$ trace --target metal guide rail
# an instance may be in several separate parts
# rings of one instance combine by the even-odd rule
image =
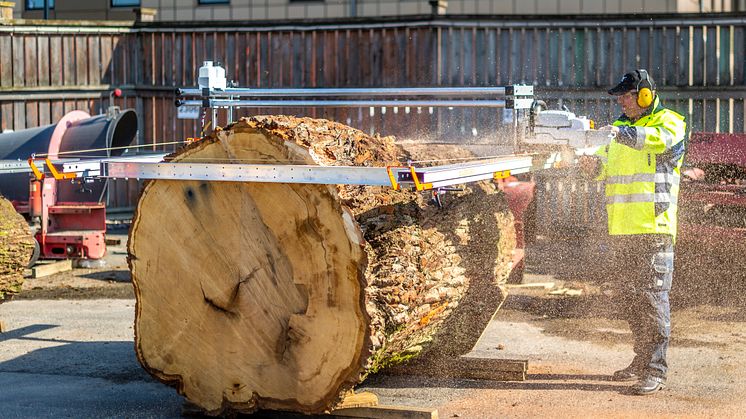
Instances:
[[[0,173],[33,173],[38,180],[50,175],[59,180],[91,179],[96,178],[186,180],[309,184],[335,184],[385,186],[396,189],[409,188],[422,191],[489,179],[501,179],[513,175],[552,167],[558,156],[553,154],[541,156],[533,155],[506,156],[454,164],[425,167],[417,167],[412,165],[373,167],[328,166],[276,164],[207,163],[191,162],[163,162],[164,154],[109,158],[79,159],[31,159],[27,162],[9,161],[0,161]]]
[[[368,167],[267,164],[213,163],[183,162],[141,162],[130,160],[109,159],[101,162],[101,176],[109,178],[123,178],[247,182],[314,184],[336,184],[382,186],[389,186],[395,189],[410,187],[417,190],[425,190],[436,189],[451,185],[462,184],[481,180],[506,178],[511,175],[549,168],[557,156],[543,157],[528,155],[523,156],[506,156],[464,163],[427,167],[403,166]]]
[[[277,89],[227,88],[191,88],[177,89],[177,95],[181,97],[197,97],[200,99],[177,99],[176,106],[196,106],[204,108],[263,107],[473,107],[482,107],[516,109],[530,109],[533,102],[533,85],[513,85],[493,87],[442,87],[420,88],[413,87],[395,88],[283,88]],[[350,99],[346,97],[375,97],[380,99]],[[428,100],[418,99],[422,97],[437,98]],[[293,98],[279,100],[265,98]]]

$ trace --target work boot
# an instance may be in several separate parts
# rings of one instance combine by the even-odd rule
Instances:
[[[639,380],[644,369],[638,366],[633,363],[627,367],[621,370],[615,371],[612,376],[612,381],[618,381],[622,382],[627,381],[632,381]]]
[[[637,395],[645,395],[652,394],[656,392],[665,388],[666,379],[664,378],[648,374],[636,384],[633,388],[633,393]]]

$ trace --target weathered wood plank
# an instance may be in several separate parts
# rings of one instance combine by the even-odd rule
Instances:
[[[726,133],[731,132],[731,126],[732,116],[730,106],[730,100],[720,100],[718,105],[719,107],[718,131]]]
[[[31,270],[32,274],[31,273],[32,278],[39,278],[52,275],[58,273],[64,272],[72,270],[72,259],[67,259],[55,262],[35,265]]]
[[[650,31],[650,44],[648,48],[650,54],[648,67],[659,86],[668,83],[667,65],[665,65],[667,56],[664,31],[666,30],[662,28],[652,28]]]
[[[25,85],[25,72],[24,49],[24,35],[12,35],[12,66],[13,86],[21,87]]]
[[[704,83],[708,86],[714,86],[719,84],[719,70],[718,65],[719,61],[717,56],[719,48],[718,43],[720,42],[719,35],[719,28],[715,26],[708,26],[706,30],[706,40],[704,40],[705,44]]]
[[[38,106],[37,101],[25,101],[25,124],[26,128],[39,127]]]
[[[689,86],[689,44],[692,37],[692,33],[688,27],[682,27],[677,34],[676,60],[677,73],[676,82],[676,86]]]
[[[166,37],[165,33],[155,34],[153,49],[153,84],[159,86],[166,85],[166,73],[172,73],[172,69],[169,64],[171,63],[170,56],[173,52],[173,47],[170,43],[170,39]]]
[[[733,85],[742,85],[746,84],[746,54],[742,52],[746,50],[746,27],[740,26],[734,28],[733,39],[734,64],[733,71],[734,74]],[[740,58],[738,52],[741,51]]]
[[[50,101],[43,100],[38,102],[38,125],[43,126],[48,125],[56,121],[52,120],[51,112],[51,108]]]
[[[269,72],[268,79],[269,87],[278,88],[283,86],[284,73],[286,69],[284,65],[283,48],[283,33],[274,33],[269,35],[268,44],[269,52],[267,56],[268,62],[268,68],[273,69]],[[326,56],[324,62],[325,62],[327,57]]]
[[[446,77],[447,85],[452,86],[456,86],[463,85],[464,81],[464,30],[461,28],[451,28],[448,33],[449,39],[447,53],[449,64],[447,68],[448,73]]]
[[[384,42],[381,31],[371,31],[369,64],[371,69],[367,85],[373,87],[381,86],[383,73],[383,56]]]
[[[13,113],[12,111],[13,119],[13,125],[8,128],[15,130],[21,130],[27,128],[26,124],[25,111],[25,102],[21,101],[13,102]]]
[[[692,113],[688,119],[691,132],[695,132],[702,131],[704,127],[704,117],[705,109],[704,104],[702,100],[694,100],[693,102]]]
[[[732,85],[733,79],[732,74],[732,69],[730,63],[731,51],[732,41],[731,43],[732,28],[729,26],[720,26],[718,29],[718,34],[720,42],[719,48],[718,71],[718,84],[722,86],[727,86]]]
[[[114,49],[113,40],[113,36],[108,35],[104,36],[101,36],[99,40],[99,57],[100,61],[99,68],[99,73],[100,83],[105,84],[112,84],[113,58]]]
[[[706,32],[700,26],[696,26],[693,28],[692,49],[692,62],[690,80],[692,80],[693,85],[703,85],[705,80],[705,65],[706,59],[705,42],[704,37]]]
[[[559,77],[560,85],[565,86],[570,86],[574,85],[575,62],[574,61],[574,43],[573,41],[574,33],[572,29],[560,29],[560,46],[559,69],[560,74]]]
[[[50,55],[53,53],[50,49],[50,36],[39,36],[37,39],[37,60],[38,86],[50,86]]]
[[[548,54],[548,72],[547,85],[556,86],[560,85],[560,69],[561,65],[560,62],[561,58],[560,45],[560,38],[561,34],[557,29],[552,29],[547,32],[549,49]]]
[[[259,63],[257,78],[257,86],[267,88],[271,86],[270,74],[272,70],[271,65],[270,51],[271,47],[271,33],[259,33],[258,58],[258,65]],[[321,63],[321,60],[317,61]]]
[[[509,63],[508,59],[509,51],[505,50],[509,42],[508,33],[500,27],[495,30],[495,60],[496,64],[495,69],[495,81],[497,85],[502,85],[507,84],[508,74],[508,67]]]
[[[106,41],[109,37],[95,36],[90,36],[88,39],[88,79],[89,83],[94,85],[101,84],[101,80],[104,72],[104,66],[101,55],[101,43]]]
[[[746,101],[742,98],[737,98],[734,100],[733,125],[733,132],[737,133],[741,133],[746,132],[746,123],[745,119],[746,115]]]
[[[181,40],[180,44],[181,46],[181,54],[178,58],[180,71],[175,80],[176,84],[185,86],[194,85],[194,80],[196,80],[193,73],[197,69],[192,68],[193,46],[193,38],[192,34],[184,33],[185,34],[180,33],[177,35]]]
[[[606,86],[610,84],[610,48],[611,38],[609,32],[604,30],[598,30],[598,54],[597,77],[597,86]]]
[[[675,28],[665,27],[660,29],[661,43],[661,53],[657,56],[660,60],[659,65],[660,69],[658,78],[661,80],[659,85],[675,85],[676,75],[676,32]]]
[[[74,83],[77,85],[85,85],[89,84],[88,63],[89,58],[87,48],[87,40],[88,36],[84,35],[78,35],[74,37],[75,59],[75,79]]]
[[[497,30],[490,28],[484,28],[485,34],[483,47],[485,59],[485,74],[484,78],[486,86],[497,85],[497,65],[498,67],[497,58]]]
[[[638,28],[626,28],[623,30],[624,36],[622,46],[623,51],[622,56],[623,59],[621,68],[625,71],[630,71],[627,69],[637,69],[641,67],[638,61]]]
[[[56,100],[51,102],[51,118],[52,122],[58,121],[63,117],[64,113],[64,104],[62,101]]]
[[[24,60],[24,85],[30,87],[38,86],[38,75],[39,69],[37,51],[37,37],[32,35],[28,36],[23,36],[23,40],[24,50],[23,54]]]
[[[75,78],[75,59],[70,59],[70,57],[75,57],[75,44],[74,37],[69,35],[63,35],[61,39],[62,47],[62,52],[60,58],[61,80],[63,85],[74,85],[76,81]]]
[[[575,34],[573,46],[574,50],[574,68],[575,68],[573,85],[578,87],[587,85],[588,62],[595,51],[587,46],[588,41],[587,32],[584,28],[573,29]]]
[[[0,87],[9,87],[13,85],[13,65],[12,60],[6,59],[0,60]],[[9,34],[0,34],[0,56],[5,57],[12,57],[12,36]]]
[[[525,70],[524,66],[527,64],[526,57],[526,51],[524,50],[523,39],[525,32],[523,29],[511,29],[511,54],[510,77],[511,83],[520,83],[525,79],[524,74]]]

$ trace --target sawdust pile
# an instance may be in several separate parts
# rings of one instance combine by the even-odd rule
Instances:
[[[28,224],[22,216],[16,212],[12,204],[4,198],[0,197],[0,303],[7,301],[20,292],[23,282],[23,271],[26,267],[32,255],[34,247],[34,240],[29,230]]]

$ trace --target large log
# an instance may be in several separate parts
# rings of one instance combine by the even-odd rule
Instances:
[[[34,239],[30,232],[28,224],[24,218],[18,213],[7,199],[0,197],[0,303],[8,300],[21,291],[23,280],[23,271],[27,266],[32,256],[34,248]]]
[[[135,325],[137,357],[146,370],[160,380],[176,387],[188,400],[210,414],[271,409],[316,413],[331,410],[364,375],[413,357],[429,349],[461,353],[478,338],[479,334],[504,297],[498,285],[507,278],[515,238],[505,198],[488,182],[471,188],[451,198],[442,211],[429,203],[430,195],[381,187],[156,180],[147,183],[140,198],[129,237],[129,260],[137,301]],[[225,162],[376,166],[390,164],[408,156],[389,137],[370,137],[357,130],[329,121],[276,116],[245,119],[175,154],[173,162]],[[459,307],[464,297],[475,302],[471,307]]]

